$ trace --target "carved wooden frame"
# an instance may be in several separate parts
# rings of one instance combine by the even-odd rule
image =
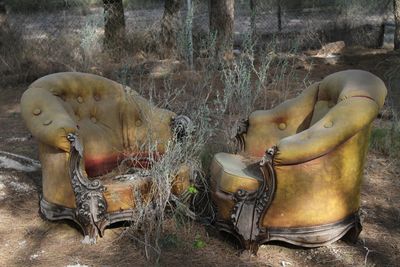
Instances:
[[[84,174],[82,165],[83,149],[76,134],[68,134],[67,138],[71,144],[69,164],[69,171],[71,179],[71,184],[75,197],[76,208],[69,208],[51,203],[42,198],[40,201],[40,211],[48,220],[57,220],[66,219],[74,221],[82,229],[84,236],[82,243],[95,244],[97,236],[102,236],[106,227],[113,223],[124,221],[128,221],[132,219],[134,213],[134,209],[129,209],[111,213],[107,212],[107,204],[103,195],[105,187],[100,180],[91,180]]]
[[[107,212],[107,204],[103,194],[106,188],[99,179],[90,180],[83,170],[83,147],[77,135],[71,133],[66,136],[71,145],[69,163],[68,169],[71,180],[71,184],[75,197],[76,208],[70,208],[48,202],[42,197],[40,201],[40,211],[47,219],[52,221],[66,219],[74,221],[82,230],[84,235],[82,243],[95,244],[97,236],[103,236],[105,228],[113,223],[132,220],[135,213],[135,209],[128,209],[115,212]],[[182,141],[185,136],[189,135],[192,127],[192,122],[187,116],[179,115],[171,120],[171,128],[177,141]]]
[[[251,250],[253,253],[257,253],[259,246],[264,243],[271,241],[281,241],[300,246],[307,247],[317,247],[329,244],[338,240],[348,233],[350,234],[350,239],[355,242],[362,229],[358,212],[352,214],[340,221],[328,224],[309,227],[277,228],[267,228],[262,226],[262,219],[270,206],[274,196],[276,184],[276,178],[273,161],[274,156],[277,150],[275,146],[267,150],[260,163],[260,168],[263,175],[261,184],[257,190],[253,191],[247,191],[240,188],[233,196],[234,206],[231,212],[231,217],[229,221],[219,220],[215,224],[220,231],[226,232],[234,236],[240,243],[243,249]],[[248,120],[242,120],[237,123],[236,148],[238,152],[243,151],[245,147],[245,140],[244,135],[247,131],[248,125]]]
[[[260,163],[260,168],[263,175],[263,180],[257,190],[253,191],[248,191],[240,189],[234,194],[233,199],[235,203],[231,213],[231,221],[217,221],[217,227],[222,231],[224,231],[234,235],[240,242],[243,248],[252,250],[255,254],[261,241],[268,237],[268,232],[266,228],[261,227],[261,221],[265,213],[268,209],[272,201],[275,190],[276,182],[275,173],[273,167],[273,157],[276,151],[276,147],[271,147],[266,153]]]

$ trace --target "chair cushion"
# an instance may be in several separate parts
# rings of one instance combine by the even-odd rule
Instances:
[[[109,173],[99,178],[102,181],[106,188],[103,194],[107,203],[107,212],[115,212],[132,209],[140,205],[148,205],[154,196],[151,192],[154,192],[153,185],[153,179],[149,176],[141,176],[141,174],[130,174],[118,176],[118,172],[116,169],[113,173]],[[187,165],[181,165],[178,171],[174,177],[171,186],[171,193],[178,196],[186,191],[190,185],[190,174],[191,168]],[[116,179],[117,176],[123,179]],[[127,178],[125,181],[123,177]]]
[[[139,204],[145,205],[149,200],[149,193],[151,186],[151,177],[139,177],[131,181],[119,182],[113,181],[109,181],[109,183],[105,183],[106,191],[105,189],[104,196],[107,203],[107,212],[117,212],[123,210],[127,210],[135,208]],[[144,203],[136,203],[139,199]]]
[[[214,157],[211,166],[212,187],[214,191],[220,190],[227,193],[236,193],[240,189],[251,191],[257,190],[258,187],[263,178],[259,165],[260,158],[256,157],[249,158],[244,156],[225,153],[217,153]]]

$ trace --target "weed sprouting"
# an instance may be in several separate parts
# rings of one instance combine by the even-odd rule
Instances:
[[[391,122],[389,126],[384,128],[379,127],[372,129],[371,136],[370,143],[373,150],[383,153],[393,159],[400,159],[400,124],[397,120],[397,122]]]

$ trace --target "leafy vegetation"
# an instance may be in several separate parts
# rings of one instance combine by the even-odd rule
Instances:
[[[400,123],[393,122],[386,128],[373,128],[371,135],[371,148],[375,150],[385,154],[394,159],[400,159]]]

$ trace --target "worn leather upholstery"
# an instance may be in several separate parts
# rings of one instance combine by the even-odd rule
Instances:
[[[286,101],[271,110],[254,111],[250,116],[248,129],[244,136],[246,149],[239,155],[231,155],[224,153],[216,154],[211,165],[211,182],[213,199],[218,208],[218,219],[229,221],[234,204],[233,195],[238,189],[256,190],[263,174],[249,171],[249,165],[258,162],[269,147],[276,146],[277,150],[273,162],[276,179],[276,188],[271,205],[262,217],[261,226],[268,228],[298,228],[325,225],[337,222],[356,212],[360,206],[360,188],[367,149],[371,124],[384,104],[387,91],[382,80],[368,72],[357,70],[349,70],[335,73],[305,89],[298,97]]]
[[[114,169],[120,161],[129,156],[136,156],[140,158],[136,163],[137,167],[149,167],[146,158],[148,154],[148,144],[157,143],[156,155],[151,156],[161,156],[165,150],[165,146],[172,136],[170,124],[175,114],[168,110],[156,108],[136,92],[129,88],[108,79],[94,75],[75,72],[67,72],[49,75],[35,81],[24,93],[21,100],[21,108],[22,116],[28,128],[39,143],[39,155],[42,166],[43,198],[48,202],[70,208],[75,208],[75,198],[72,190],[68,167],[70,144],[66,137],[70,133],[78,134],[84,149],[84,157],[86,173],[91,177],[98,177],[107,173]],[[105,195],[109,212],[135,207],[132,184],[118,184],[105,182],[107,189]],[[175,191],[182,191],[188,184],[187,176],[188,172],[187,168],[183,168],[176,185],[174,185]]]

